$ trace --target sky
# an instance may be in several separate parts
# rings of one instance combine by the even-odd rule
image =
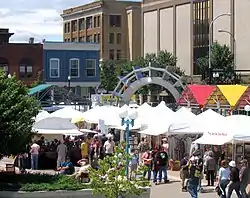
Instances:
[[[91,2],[91,0],[5,0],[0,0],[0,28],[9,28],[11,32],[15,33],[11,38],[11,42],[28,42],[30,37],[34,37],[36,42],[40,42],[44,39],[51,41],[62,41],[62,35],[63,31],[62,22],[60,15],[64,9],[85,4]]]

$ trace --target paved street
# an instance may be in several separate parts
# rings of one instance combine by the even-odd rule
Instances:
[[[174,182],[167,184],[163,184],[158,186],[152,185],[150,198],[187,198],[191,197],[189,193],[185,192],[181,192],[180,187],[180,182],[178,181],[179,182]],[[205,193],[201,193],[197,196],[200,198],[218,198],[217,194],[214,192],[210,192],[212,191]],[[235,193],[232,197],[232,198],[236,198],[236,197]]]

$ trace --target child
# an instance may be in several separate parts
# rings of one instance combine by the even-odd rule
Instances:
[[[132,177],[132,175],[135,179],[136,177],[136,173],[139,162],[139,160],[138,151],[133,149],[132,151],[131,149],[131,155],[130,170],[130,180]]]

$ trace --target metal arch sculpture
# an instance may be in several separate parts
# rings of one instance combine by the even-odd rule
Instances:
[[[135,92],[141,88],[142,87],[149,84],[156,84],[161,86],[165,88],[172,94],[176,101],[177,101],[180,96],[181,91],[183,91],[184,87],[183,82],[182,84],[181,76],[175,73],[170,71],[172,69],[169,66],[165,68],[152,67],[151,64],[148,67],[142,68],[135,66],[131,72],[125,76],[119,76],[119,81],[116,87],[113,92],[113,96],[119,97],[123,102],[128,103]]]

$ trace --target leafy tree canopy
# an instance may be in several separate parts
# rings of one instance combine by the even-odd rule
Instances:
[[[0,154],[3,155],[18,154],[26,149],[26,145],[30,142],[32,135],[32,128],[34,120],[33,118],[38,114],[40,107],[36,99],[28,95],[28,88],[15,78],[15,76],[8,78],[3,71],[0,71],[0,125]]]
[[[234,69],[234,56],[230,49],[227,45],[221,45],[217,42],[215,42],[211,47],[211,67],[213,71],[220,73],[221,79],[219,80],[223,81],[220,83],[225,83],[233,78],[235,74]],[[197,59],[196,63],[200,70],[203,75],[203,79],[208,80],[209,74],[209,56],[207,55],[206,57],[202,57]]]
[[[90,170],[90,177],[92,189],[94,194],[105,196],[107,198],[117,198],[121,196],[128,197],[135,195],[140,195],[143,191],[142,187],[149,186],[149,182],[143,177],[135,179],[127,180],[126,175],[126,162],[132,158],[125,153],[124,145],[119,146],[121,147],[116,147],[116,151],[114,156],[107,157],[103,160],[99,160],[99,170],[93,169]],[[142,175],[146,167],[142,167],[137,171],[137,175]],[[119,166],[121,168],[116,168]]]
[[[132,71],[132,67],[135,66],[145,67],[149,66],[150,61],[153,67],[158,67],[165,68],[166,66],[170,66],[169,68],[171,71],[176,73],[180,75],[184,75],[184,71],[182,71],[179,67],[175,66],[177,65],[177,59],[172,53],[165,51],[160,51],[157,56],[155,53],[150,54],[146,54],[145,57],[140,57],[137,59],[133,61],[128,61],[124,60],[118,61],[115,60],[111,61],[104,61],[102,62],[101,79],[101,87],[109,91],[113,91],[118,82],[118,80],[117,76],[123,76]],[[147,89],[149,88],[144,88],[144,92]]]

